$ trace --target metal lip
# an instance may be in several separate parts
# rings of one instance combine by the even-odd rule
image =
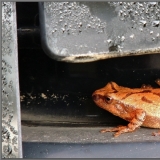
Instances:
[[[59,56],[53,48],[51,51],[51,48],[47,42],[47,40],[46,29],[44,25],[45,19],[44,12],[42,12],[42,11],[44,7],[44,2],[38,2],[39,6],[40,13],[39,11],[40,17],[40,27],[41,39],[41,43],[42,47],[47,55],[51,58],[58,60],[63,59],[61,58],[65,58],[66,57]]]
[[[60,32],[62,28],[61,23],[57,20],[61,17],[58,10],[57,12],[52,8],[55,13],[50,12],[45,10],[45,2],[39,2],[39,5],[41,41],[42,46],[45,52],[49,57],[59,61],[63,61],[76,63],[97,61],[98,60],[117,57],[136,55],[151,54],[160,53],[159,41],[158,37],[154,38],[152,34],[159,34],[157,27],[153,27],[149,25],[146,30],[144,25],[144,32],[140,31],[139,28],[142,22],[140,15],[133,26],[132,21],[132,17],[127,21],[120,20],[121,16],[117,14],[111,15],[113,13],[118,13],[116,6],[116,4],[113,9],[107,2],[104,8],[102,8],[102,4],[98,3],[92,4],[88,2],[84,2],[85,7],[88,7],[89,13],[95,21],[98,19],[98,21],[93,24],[94,28],[100,21],[99,25],[104,23],[103,34],[98,34],[99,30],[95,28],[91,30],[90,29],[82,28],[82,34],[77,34],[78,28],[75,29],[76,33],[75,36],[68,36],[68,34],[64,35]],[[73,25],[70,21],[73,17],[69,16],[67,19],[63,18],[63,20],[67,20],[64,22],[74,26],[74,25],[78,23],[73,22]],[[80,19],[81,24],[84,23],[83,25],[86,26],[90,23],[90,19],[88,16],[84,22]],[[56,25],[57,32],[53,37],[50,32],[51,32],[55,29],[54,22]],[[78,2],[77,6],[81,9],[83,14],[83,10]],[[106,19],[103,17],[107,14]],[[61,12],[64,14],[63,9]],[[55,14],[54,19],[52,16]],[[137,25],[134,29],[134,25]],[[154,43],[153,39],[156,39]],[[62,1],[58,3],[63,3]],[[103,11],[100,10],[101,7]],[[96,7],[94,6],[99,5]]]

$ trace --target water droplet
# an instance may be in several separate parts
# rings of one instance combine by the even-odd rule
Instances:
[[[56,29],[55,27],[53,32],[56,32],[57,31],[57,27]]]
[[[152,24],[153,27],[158,27],[160,25],[160,21],[153,21]]]
[[[157,37],[159,37],[160,35],[158,32],[156,36]]]
[[[153,31],[150,31],[150,34],[153,34]]]
[[[139,21],[142,26],[145,27],[146,27],[147,21],[143,20],[141,20]]]
[[[92,26],[89,24],[86,26],[89,28]]]
[[[64,33],[65,32],[65,28],[61,28],[62,32]]]
[[[113,41],[110,39],[108,39],[107,42],[110,43]]]
[[[122,43],[125,39],[125,37],[123,35],[121,38]]]
[[[123,13],[123,11],[121,9],[119,12],[120,17]]]
[[[82,26],[82,22],[79,22],[79,25]]]
[[[150,2],[148,3],[152,6],[154,6],[158,3],[156,2]]]
[[[133,34],[129,36],[131,37],[129,38],[134,38],[134,34]]]
[[[152,41],[156,40],[154,39],[156,38],[152,37]]]
[[[67,25],[67,23],[64,23],[65,28]]]
[[[143,4],[141,3],[137,4],[141,7],[143,7]]]

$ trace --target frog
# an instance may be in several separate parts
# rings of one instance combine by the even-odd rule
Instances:
[[[109,128],[103,129],[100,131],[101,133],[110,132],[116,132],[113,137],[117,137],[123,133],[133,132],[137,129],[141,127],[155,128],[160,129],[160,89],[159,87],[155,88],[149,85],[143,85],[139,88],[132,88],[120,86],[116,83],[112,81],[111,81],[104,87],[93,92],[92,97],[96,105],[105,110],[106,110],[114,115],[119,117],[129,122],[127,126],[118,126],[114,128]],[[160,131],[156,132],[153,132],[152,135],[155,136],[160,136]],[[157,79],[155,82],[160,86],[160,79]]]

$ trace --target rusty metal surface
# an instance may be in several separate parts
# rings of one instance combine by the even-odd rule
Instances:
[[[147,54],[160,53],[160,14],[159,16],[160,8],[160,2],[39,2],[40,16],[41,38],[43,48],[48,56],[54,59],[62,61],[73,62],[86,62],[109,58],[116,57]]]

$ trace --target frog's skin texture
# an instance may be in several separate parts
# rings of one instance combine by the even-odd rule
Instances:
[[[97,106],[98,106],[125,120],[129,122],[130,123],[126,126],[119,126],[115,128],[109,129],[105,129],[101,130],[101,133],[107,132],[111,132],[115,131],[116,133],[113,135],[116,137],[120,135],[122,133],[128,132],[132,132],[137,128],[141,126],[152,128],[160,128],[160,88],[153,88],[150,86],[143,85],[142,88],[135,88],[133,89],[125,87],[119,86],[114,82],[109,82],[105,87],[95,91],[92,95],[92,97]],[[160,79],[159,79],[155,81],[159,86],[160,84]],[[160,135],[160,131],[156,133],[153,133],[153,135]]]

